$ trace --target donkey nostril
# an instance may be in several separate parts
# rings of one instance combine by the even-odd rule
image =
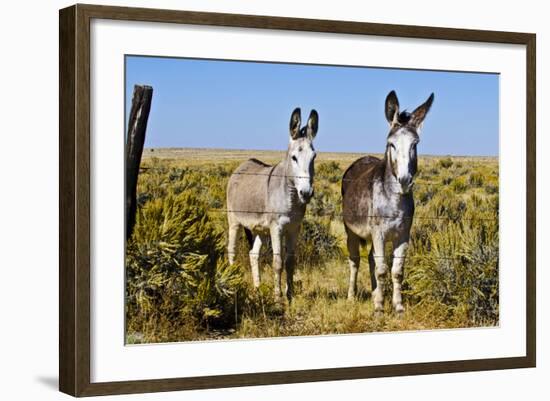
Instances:
[[[403,177],[399,179],[400,184],[403,186],[408,186],[411,182],[411,178],[409,177]]]

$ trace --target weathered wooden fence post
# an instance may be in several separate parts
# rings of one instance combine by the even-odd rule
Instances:
[[[126,241],[130,238],[135,224],[136,204],[136,195],[138,175],[145,139],[146,130],[151,104],[153,89],[151,86],[143,85],[135,85],[133,94],[131,111],[129,116],[126,149]]]

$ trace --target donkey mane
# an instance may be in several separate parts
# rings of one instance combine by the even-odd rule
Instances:
[[[259,165],[263,167],[270,167],[272,166],[255,158],[250,158],[249,161]]]
[[[396,115],[397,117],[397,123],[401,124],[399,125],[404,125],[408,124],[411,118],[412,114],[406,110],[404,110]]]

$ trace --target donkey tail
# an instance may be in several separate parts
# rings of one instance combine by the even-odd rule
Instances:
[[[249,245],[249,249],[251,249],[253,245],[254,240],[253,235],[250,229],[249,229],[245,227],[244,230],[247,241]]]

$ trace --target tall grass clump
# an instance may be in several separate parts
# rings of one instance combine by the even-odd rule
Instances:
[[[208,217],[204,203],[188,192],[176,195],[172,194],[150,201],[138,210],[134,232],[127,244],[126,261],[126,308],[128,333],[139,333],[147,342],[172,341],[198,337],[201,331],[219,326],[226,327],[234,325],[234,299],[244,284],[238,265],[229,265],[224,259],[224,242],[223,231],[217,228]]]
[[[453,164],[453,162],[451,158],[450,157],[446,157],[439,160],[438,163],[439,166],[446,169],[450,168]]]
[[[469,176],[468,181],[471,186],[475,187],[479,187],[483,186],[484,182],[484,177],[482,173],[478,172],[472,172]]]
[[[460,193],[464,192],[468,189],[468,185],[465,178],[463,177],[458,177],[451,182],[451,186],[455,193]]]

